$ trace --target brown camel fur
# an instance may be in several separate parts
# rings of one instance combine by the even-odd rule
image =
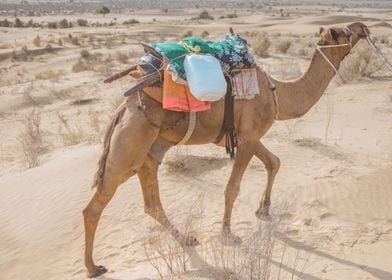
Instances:
[[[97,190],[83,212],[85,231],[85,264],[89,277],[95,277],[107,272],[105,267],[95,265],[93,259],[93,246],[96,229],[102,212],[113,196],[119,185],[135,174],[139,177],[143,193],[145,213],[151,216],[171,232],[175,238],[187,245],[197,245],[197,239],[182,235],[169,221],[162,207],[159,194],[157,173],[160,159],[153,155],[163,155],[169,148],[179,142],[186,132],[189,118],[189,114],[163,110],[162,105],[144,94],[141,94],[141,104],[137,94],[129,97],[121,104],[107,130],[104,142],[104,151],[99,162],[99,167],[93,184]],[[267,185],[255,216],[260,218],[268,215],[272,186],[280,165],[279,158],[270,152],[259,140],[268,131],[275,119],[284,120],[301,117],[318,101],[336,73],[316,49],[308,70],[301,78],[290,81],[272,80],[276,87],[276,101],[270,89],[267,74],[258,67],[258,80],[262,93],[251,100],[235,100],[235,121],[239,142],[231,175],[225,189],[225,205],[223,221],[223,236],[233,241],[238,240],[231,235],[230,224],[233,205],[240,189],[240,182],[250,160],[254,155],[264,163],[268,174]],[[212,104],[212,109],[198,114],[195,130],[187,145],[213,143],[220,132],[223,120],[224,100]],[[353,47],[361,38],[365,38],[365,25],[361,23],[354,23],[343,29],[338,28],[320,29],[320,38],[318,45],[334,45],[351,43]],[[337,70],[341,62],[350,52],[351,46],[342,46],[322,49],[322,51]],[[275,115],[278,108],[279,114]]]

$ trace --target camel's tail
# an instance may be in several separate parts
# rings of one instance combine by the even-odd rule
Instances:
[[[104,144],[103,142],[104,147],[103,152],[98,162],[98,169],[96,173],[95,174],[92,186],[92,188],[97,188],[98,191],[101,191],[103,183],[104,176],[107,158],[110,150],[110,144],[112,135],[116,126],[119,122],[124,114],[124,113],[126,109],[126,105],[125,100],[117,109],[108,126],[105,133],[104,140]]]

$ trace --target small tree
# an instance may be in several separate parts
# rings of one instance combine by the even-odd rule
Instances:
[[[68,28],[69,27],[69,23],[68,23],[67,19],[64,19],[59,22],[59,27],[62,28]]]
[[[208,13],[209,12],[205,10],[201,12],[198,17],[200,19],[207,19],[211,20],[215,19]]]
[[[84,27],[88,25],[88,21],[84,19],[78,19],[77,22],[78,26]]]
[[[104,18],[106,15],[106,14],[110,13],[110,9],[106,6],[102,6],[96,11],[99,13],[103,15]]]

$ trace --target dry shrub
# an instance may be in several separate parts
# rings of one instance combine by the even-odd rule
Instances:
[[[119,62],[125,64],[128,62],[129,55],[126,52],[116,51],[115,55],[115,59]]]
[[[352,52],[343,62],[340,71],[339,71],[345,80],[350,81],[356,80],[360,80],[364,77],[371,77],[373,73],[374,73],[382,69],[382,64],[378,60],[373,54],[371,48],[367,44],[363,42],[359,42],[356,47],[352,51]]]
[[[68,146],[69,145],[75,145],[80,143],[86,140],[85,135],[81,128],[79,127],[70,126],[68,122],[65,118],[64,116],[57,112],[57,116],[62,126],[59,127],[59,135],[63,143]]]
[[[71,97],[71,89],[57,89],[53,88],[50,92],[50,95],[55,97],[60,100],[64,100]]]
[[[215,18],[209,14],[208,11],[204,10],[203,10],[196,19],[201,19],[212,20]]]
[[[95,71],[102,72],[101,68],[104,67],[105,69],[111,66],[111,59],[105,58],[107,59],[103,59],[103,55],[100,53],[95,53],[91,54],[86,50],[82,50],[80,54],[80,57],[76,63],[72,66],[72,71],[74,72],[91,71]]]
[[[385,27],[392,28],[392,25],[389,23],[385,21],[382,21],[376,24],[373,25],[376,27]]]
[[[259,34],[252,39],[252,48],[254,53],[259,56],[266,56],[271,45],[271,43],[267,33],[263,32],[264,33]]]
[[[124,21],[123,24],[126,25],[132,25],[140,23],[138,20],[134,19],[129,19],[131,20]]]
[[[58,81],[61,76],[64,75],[64,70],[56,70],[58,71],[52,70],[47,70],[42,72],[41,72],[35,75],[35,79],[38,80],[45,80]]]
[[[90,126],[93,131],[93,134],[90,140],[93,143],[97,143],[101,142],[101,135],[100,116],[100,112],[93,108],[90,108],[89,113],[89,122]]]
[[[23,123],[23,128],[17,138],[17,143],[19,148],[22,153],[25,160],[29,168],[34,167],[39,165],[39,156],[43,151],[43,143],[42,136],[40,128],[41,120],[39,113],[34,109],[29,115],[27,119]]]
[[[279,42],[279,43],[276,47],[277,51],[278,51],[285,54],[291,46],[292,42],[288,40],[283,41]]]
[[[95,40],[95,36],[94,35],[90,35],[89,34],[88,39],[89,44],[93,45]]]
[[[71,43],[74,45],[80,45],[79,38],[75,36],[75,38],[74,36],[71,40]]]
[[[190,30],[186,31],[182,36],[182,38],[184,38],[188,37],[193,36],[193,32]]]
[[[0,45],[0,49],[8,49],[12,48],[12,45],[8,43],[4,43]]]
[[[81,58],[88,59],[90,56],[90,54],[88,50],[84,49],[82,50],[81,50],[80,54]]]
[[[250,235],[250,237],[241,244],[233,244],[219,238],[211,239],[207,244],[202,244],[204,252],[204,256],[205,262],[211,264],[214,269],[210,272],[215,279],[223,280],[228,279],[241,279],[264,280],[270,279],[271,271],[271,266],[274,252],[275,242],[274,233],[277,229],[278,224],[272,220],[264,222],[259,222],[258,230]]]
[[[182,234],[177,241],[171,234],[172,229],[168,229],[158,230],[150,229],[146,237],[143,241],[143,245],[146,257],[150,264],[156,271],[161,279],[178,279],[179,276],[185,274],[188,270],[187,264],[190,258],[185,242],[185,238],[193,233],[203,214],[203,208],[204,195],[200,194],[194,201],[187,205],[185,205],[180,209],[189,209],[185,212],[179,211],[173,211],[176,213],[176,217],[171,217],[175,219],[179,218],[180,221],[177,221],[178,229]]]
[[[77,25],[81,27],[86,27],[88,25],[88,21],[84,19],[77,19]]]
[[[21,49],[20,51],[14,50],[12,54],[11,59],[14,61],[26,61],[30,59],[31,58],[29,49],[28,48],[25,44]]]
[[[205,30],[201,33],[201,37],[203,38],[207,38],[210,34],[207,30]]]
[[[41,39],[39,35],[38,35],[33,39],[33,43],[36,47],[40,47],[41,45]]]

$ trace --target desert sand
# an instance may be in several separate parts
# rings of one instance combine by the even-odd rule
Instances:
[[[206,29],[210,34],[208,39],[220,38],[231,26],[251,42],[257,37],[251,32],[257,32],[269,38],[271,45],[267,53],[256,58],[275,78],[288,79],[299,77],[307,68],[318,39],[315,35],[321,26],[342,26],[357,21],[366,23],[386,56],[392,61],[392,9],[357,8],[340,10],[336,7],[293,6],[256,9],[239,9],[235,18],[218,18],[233,11],[222,9],[209,10],[215,20],[191,20],[203,9],[138,11],[131,14],[111,13],[104,17],[92,13],[65,15],[61,14],[47,15],[32,19],[38,22],[58,21],[64,18],[73,22],[80,18],[93,22],[118,22],[114,26],[78,27],[62,29],[0,27],[0,279],[86,279],[83,261],[84,238],[82,212],[93,193],[91,183],[102,148],[102,134],[111,114],[122,100],[122,93],[135,83],[128,76],[107,86],[101,82],[106,76],[131,66],[143,52],[140,41],[178,40],[188,29],[197,35]],[[371,55],[371,61],[360,67],[353,62],[369,48],[365,43],[358,47],[363,53],[349,55],[340,71],[347,81],[335,78],[320,101],[302,118],[289,121],[276,122],[263,139],[263,143],[280,158],[282,165],[273,188],[271,221],[259,221],[254,215],[266,183],[266,173],[261,162],[254,158],[246,171],[232,217],[233,231],[243,239],[245,244],[258,229],[274,225],[272,238],[275,243],[270,259],[271,279],[392,279],[392,76]],[[179,279],[219,279],[216,273],[217,266],[206,257],[210,245],[219,238],[224,202],[223,191],[233,164],[223,150],[213,145],[175,147],[167,155],[159,171],[161,198],[167,213],[180,228],[187,216],[190,205],[197,205],[198,215],[192,227],[201,243],[187,262],[187,271]],[[146,254],[146,239],[153,234],[167,235],[143,210],[143,200],[137,176],[122,185],[105,211],[97,232],[95,255],[97,263],[108,267],[110,271],[98,279],[159,279],[158,273],[151,265]],[[287,52],[279,51],[279,42],[288,41],[292,42]],[[134,25],[122,25],[123,21],[132,18],[141,22]],[[353,77],[359,67],[368,69]],[[21,16],[22,21],[27,22],[31,17]],[[38,34],[41,44],[33,43]],[[202,265],[205,260],[210,264],[209,269]]]

